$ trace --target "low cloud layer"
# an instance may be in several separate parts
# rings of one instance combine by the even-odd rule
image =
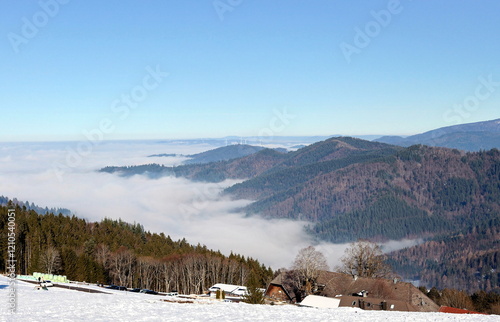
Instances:
[[[3,144],[0,148],[0,195],[36,203],[40,206],[68,208],[78,216],[91,221],[98,221],[106,217],[140,223],[149,231],[168,234],[174,239],[186,238],[192,244],[200,243],[229,255],[231,251],[255,258],[275,269],[290,266],[299,250],[314,243],[302,227],[307,223],[287,220],[267,220],[257,216],[247,217],[233,210],[248,204],[249,200],[234,200],[220,197],[220,191],[237,181],[227,181],[219,184],[209,183],[195,183],[185,179],[166,177],[158,179],[150,179],[140,175],[127,178],[94,171],[108,165],[133,165],[157,162],[172,166],[180,163],[184,158],[148,158],[147,155],[162,153],[191,154],[213,148],[205,145],[167,145],[151,142],[108,142],[94,148],[92,152],[82,157],[77,166],[68,166],[67,159],[69,151],[74,148],[74,143],[31,143]],[[348,245],[323,243],[316,247],[325,254],[332,269],[340,263],[339,259]],[[58,175],[57,169],[63,169]]]
[[[234,200],[219,197],[220,190],[237,182],[229,181],[220,184],[206,183],[194,183],[185,179],[166,177],[158,179],[150,179],[143,176],[123,177],[94,171],[107,165],[131,165],[157,162],[169,165],[179,164],[183,158],[146,158],[147,154],[170,153],[184,154],[195,153],[212,148],[204,145],[192,146],[167,146],[155,143],[137,143],[117,142],[103,144],[81,159],[77,167],[67,166],[66,158],[74,143],[34,144],[5,144],[0,147],[0,194],[37,204],[41,206],[69,208],[78,216],[93,221],[98,221],[106,217],[141,223],[148,231],[163,232],[175,239],[185,238],[192,244],[200,243],[229,255],[231,251],[256,258],[274,268],[289,267],[299,249],[313,242],[303,230],[303,223],[284,220],[266,220],[259,217],[247,217],[233,210],[251,202],[247,200]],[[64,170],[58,175],[53,167]]]

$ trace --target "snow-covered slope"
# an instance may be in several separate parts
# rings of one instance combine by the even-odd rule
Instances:
[[[371,312],[348,308],[326,309],[319,309],[291,306],[272,306],[214,302],[202,302],[198,304],[186,304],[168,303],[160,300],[166,297],[118,291],[108,291],[112,294],[94,294],[52,287],[47,291],[39,291],[34,289],[34,285],[19,281],[16,286],[17,296],[17,313],[9,316],[6,309],[8,302],[7,296],[9,291],[8,281],[6,277],[0,276],[0,321],[7,321],[354,321],[358,322],[391,321],[405,321],[410,322],[423,321],[499,321],[500,317],[496,316],[446,314],[442,313]]]

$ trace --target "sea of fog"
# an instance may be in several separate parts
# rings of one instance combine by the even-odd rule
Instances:
[[[220,192],[238,181],[230,180],[220,183],[196,183],[182,178],[164,177],[155,180],[144,176],[121,177],[113,174],[96,172],[104,166],[121,166],[157,163],[169,166],[179,165],[188,158],[182,156],[217,148],[220,143],[197,141],[116,141],[102,142],[96,145],[86,145],[81,142],[28,143],[0,143],[0,195],[34,203],[42,207],[67,208],[79,217],[92,221],[99,221],[104,218],[121,219],[127,222],[142,224],[146,230],[158,233],[163,232],[175,239],[185,238],[192,244],[200,243],[229,255],[231,251],[259,259],[263,263],[276,269],[290,266],[299,250],[312,244],[325,254],[332,269],[338,265],[345,249],[349,245],[324,243],[316,245],[311,237],[304,232],[305,222],[285,220],[269,220],[256,216],[248,217],[234,210],[253,202],[249,200],[233,200],[227,197],[221,197]],[[407,240],[387,243],[387,251],[413,245],[416,241]],[[149,155],[162,153],[177,154],[176,157],[148,157]]]

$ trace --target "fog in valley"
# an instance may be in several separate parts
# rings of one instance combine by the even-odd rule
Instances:
[[[235,210],[250,203],[250,200],[233,200],[228,197],[221,197],[220,192],[238,181],[230,180],[220,183],[202,183],[180,178],[166,177],[151,179],[146,176],[121,177],[117,175],[97,172],[100,168],[107,166],[120,166],[159,163],[168,166],[178,165],[188,158],[182,156],[170,157],[146,157],[152,154],[164,153],[186,155],[216,148],[207,144],[178,144],[149,141],[118,141],[101,143],[78,154],[78,142],[40,143],[5,143],[0,149],[0,191],[4,196],[34,203],[41,207],[68,208],[77,216],[92,221],[99,221],[106,217],[143,225],[146,230],[158,233],[163,232],[174,240],[186,238],[188,242],[195,245],[199,243],[228,255],[231,251],[255,258],[274,269],[290,267],[298,251],[312,244],[324,253],[332,269],[340,263],[339,259],[348,245],[324,243],[315,246],[313,239],[303,229],[306,222],[286,220],[269,220],[256,216],[249,217]],[[392,250],[413,245],[415,241],[389,242],[387,250]]]

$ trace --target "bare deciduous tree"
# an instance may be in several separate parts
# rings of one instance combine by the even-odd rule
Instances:
[[[41,259],[43,267],[48,274],[52,274],[56,272],[60,269],[61,269],[61,258],[59,252],[55,247],[51,246],[49,246],[46,250],[46,251],[41,254]]]
[[[109,267],[109,263],[110,257],[111,252],[109,248],[106,244],[100,244],[96,246],[96,247],[94,255],[97,262],[103,266],[104,268],[108,268]]]
[[[129,250],[126,247],[122,246],[116,252],[111,254],[110,261],[110,266],[111,268],[110,273],[114,278],[115,282],[118,281],[121,286],[131,287],[133,278],[134,268],[136,262],[136,258],[134,254]]]
[[[302,291],[306,296],[313,293],[314,288],[315,290],[316,281],[320,273],[320,271],[329,269],[325,256],[320,252],[316,250],[313,246],[309,246],[309,247],[301,249],[295,259],[292,269],[297,273],[301,287],[300,287]]]
[[[354,276],[376,278],[390,278],[395,277],[389,265],[385,264],[385,257],[379,245],[368,241],[359,241],[354,243],[346,250],[344,255],[341,260],[343,265],[336,270],[340,272],[350,274]]]
[[[470,310],[475,308],[472,301],[466,292],[453,289],[444,289],[442,293],[440,304],[443,305],[463,309],[468,309]]]

